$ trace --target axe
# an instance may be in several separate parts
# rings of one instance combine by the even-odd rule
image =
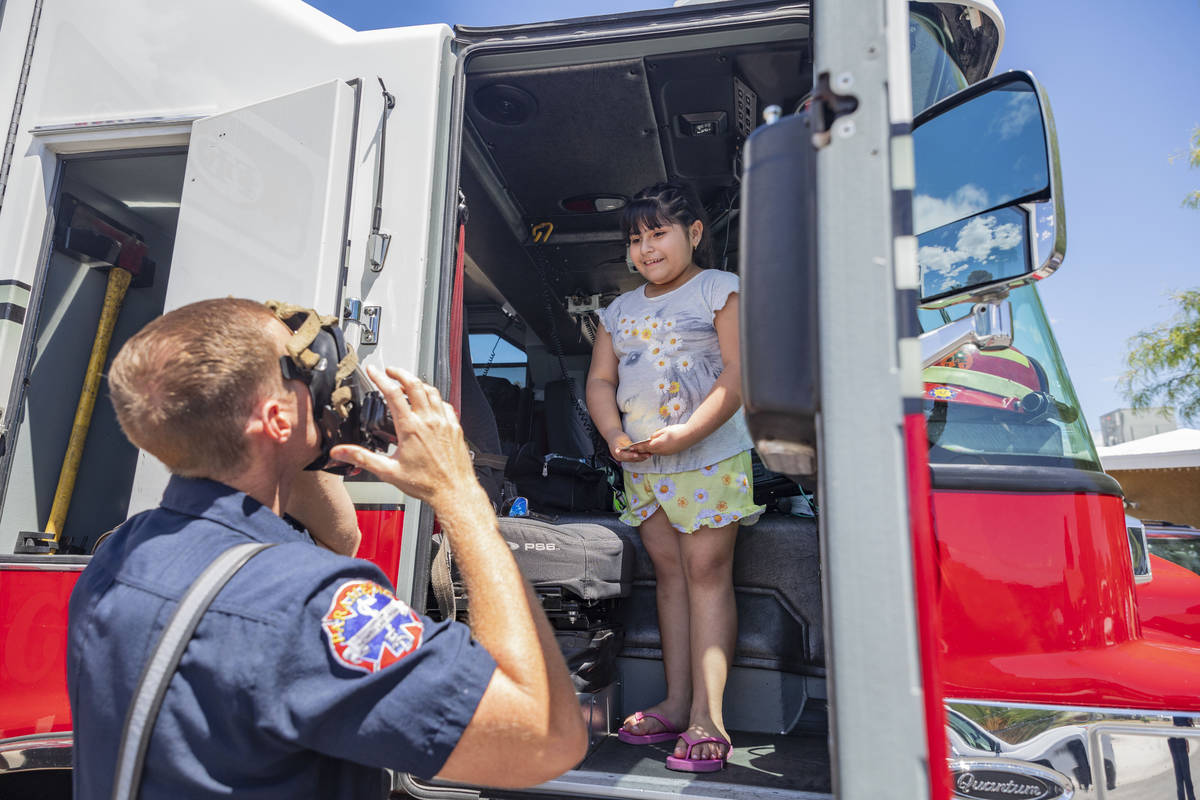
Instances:
[[[100,260],[97,268],[108,271],[106,291],[67,447],[65,453],[44,538],[52,551],[57,550],[67,516],[108,354],[112,335],[127,290],[134,278],[143,277],[138,285],[147,285],[154,263],[145,258],[148,248],[140,236],[114,224],[84,204],[76,201],[63,244],[65,250]]]

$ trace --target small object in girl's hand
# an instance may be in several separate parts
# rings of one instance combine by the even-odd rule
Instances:
[[[645,444],[647,444],[651,441],[650,437],[642,440],[638,441],[617,449],[618,452],[626,451]]]

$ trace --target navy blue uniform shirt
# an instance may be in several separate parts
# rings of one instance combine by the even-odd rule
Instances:
[[[124,719],[141,671],[183,593],[204,568],[229,547],[249,541],[277,544],[253,557],[223,589],[201,621],[169,686],[148,750],[140,797],[173,799],[230,795],[240,798],[367,798],[384,796],[384,767],[428,777],[439,771],[471,719],[496,664],[460,623],[432,622],[395,599],[385,575],[371,563],[337,555],[314,545],[311,538],[247,495],[217,482],[173,477],[158,508],[133,517],[106,541],[81,575],[70,599],[67,677],[74,729],[75,800],[109,797]]]

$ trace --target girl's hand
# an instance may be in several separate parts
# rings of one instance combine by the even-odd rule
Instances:
[[[649,442],[636,448],[638,452],[650,455],[670,455],[678,453],[696,444],[687,424],[676,424],[659,429],[652,434]]]
[[[627,449],[629,445],[633,444],[633,440],[626,433],[622,432],[611,439],[606,439],[609,446],[611,455],[617,462],[638,462],[643,461],[649,458],[649,454],[641,452],[641,448],[636,449]]]

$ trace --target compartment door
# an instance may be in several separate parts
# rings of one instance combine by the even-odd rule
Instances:
[[[165,311],[202,299],[231,295],[259,300],[277,299],[335,314],[341,282],[356,111],[355,88],[337,79],[304,90],[198,120],[193,124]]]
[[[169,284],[166,291],[164,312],[198,300],[229,295],[257,300],[280,299],[329,314],[337,312],[343,269],[354,138],[356,134],[356,93],[354,87],[339,79],[196,121],[191,134]],[[170,475],[159,461],[139,450],[129,514],[157,505]]]

